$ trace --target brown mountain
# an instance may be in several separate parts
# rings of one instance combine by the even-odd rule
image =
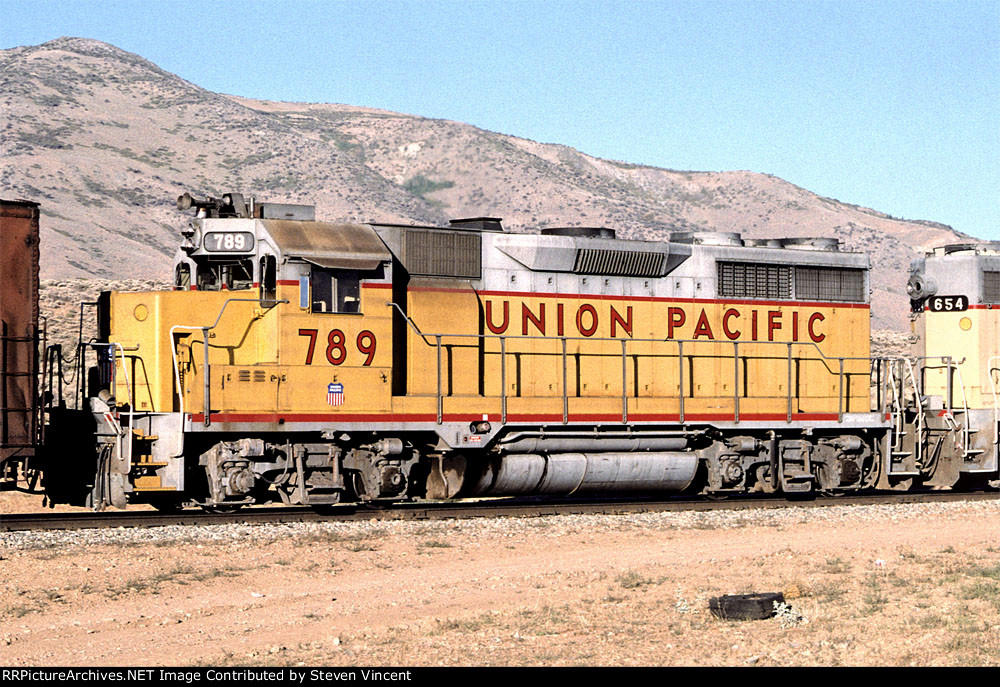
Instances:
[[[902,328],[906,321],[905,280],[909,260],[923,248],[965,238],[944,224],[897,219],[876,211],[822,197],[773,176],[744,171],[712,172],[676,171],[594,158],[565,146],[537,142],[482,130],[465,124],[346,105],[267,102],[209,92],[114,46],[88,39],[62,38],[43,44],[0,51],[0,149],[5,163],[0,171],[0,197],[32,199],[43,204],[43,277],[167,278],[183,218],[173,206],[181,192],[216,195],[238,190],[266,200],[315,203],[319,219],[439,222],[458,216],[499,215],[509,229],[520,231],[548,225],[604,225],[630,237],[665,237],[671,229],[737,231],[749,237],[838,236],[849,249],[869,252],[874,268],[874,314],[876,326]]]

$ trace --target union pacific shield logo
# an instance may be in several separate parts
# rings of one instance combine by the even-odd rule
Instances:
[[[329,383],[327,390],[327,403],[332,406],[339,406],[343,405],[344,399],[344,388],[342,383]]]

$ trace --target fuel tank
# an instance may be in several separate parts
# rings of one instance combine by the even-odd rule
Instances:
[[[698,455],[692,452],[671,451],[627,453],[621,452],[533,454],[511,454],[491,459],[479,466],[470,465],[465,480],[468,496],[541,495],[565,495],[587,493],[682,491],[693,482],[698,468]]]

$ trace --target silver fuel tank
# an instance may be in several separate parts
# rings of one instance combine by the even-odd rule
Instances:
[[[629,492],[682,491],[690,485],[696,476],[699,460],[697,453],[676,451],[625,453],[611,452],[589,453],[559,453],[547,455],[529,454],[510,454],[494,459],[483,465],[478,480],[467,480],[468,496],[530,495],[534,494],[565,495],[590,492]]]

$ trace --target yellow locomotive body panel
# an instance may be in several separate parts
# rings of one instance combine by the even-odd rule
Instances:
[[[624,409],[633,421],[679,420],[682,402],[687,420],[785,419],[791,397],[793,419],[819,419],[845,412],[868,412],[868,336],[838,336],[838,332],[868,332],[868,308],[849,304],[731,302],[476,292],[468,288],[419,287],[408,291],[408,313],[424,334],[408,331],[407,395],[392,397],[392,326],[387,285],[371,284],[362,288],[361,313],[312,313],[296,308],[298,285],[279,285],[278,298],[289,301],[270,308],[239,299],[254,299],[255,291],[115,293],[112,303],[112,339],[126,350],[127,376],[118,357],[117,398],[132,398],[136,410],[179,412],[175,381],[182,383],[184,412],[203,420],[204,327],[219,323],[209,331],[210,399],[218,421],[270,422],[303,420],[422,421],[436,418],[440,334],[440,392],[445,416],[500,419],[503,396],[510,421],[620,421]],[[177,374],[169,348],[172,328],[176,343]],[[328,392],[330,384],[343,385],[336,400]]]
[[[962,407],[965,402],[972,409],[995,408],[994,387],[1000,390],[997,371],[1000,367],[1000,318],[1000,305],[985,304],[971,304],[966,311],[952,312],[936,312],[928,311],[921,313],[919,357],[925,358],[925,393],[947,399],[949,388],[948,359],[952,360],[951,398],[948,407]],[[990,380],[991,368],[994,376],[993,386]]]
[[[278,284],[277,299],[290,302],[263,308],[255,290],[229,291],[180,291],[112,294],[111,340],[125,349],[124,366],[121,357],[116,358],[116,396],[123,400],[131,398],[137,410],[191,413],[196,421],[204,419],[204,327],[212,327],[209,333],[210,401],[219,421],[273,422],[285,418],[331,412],[384,413],[390,411],[391,350],[390,315],[382,289],[362,289],[361,313],[312,313],[297,308],[298,284]],[[336,407],[328,396],[328,386],[336,382],[351,390]],[[172,329],[176,348],[177,372],[169,348]],[[150,313],[140,321],[134,314],[137,307]],[[183,390],[183,406],[176,392],[178,379]]]
[[[227,299],[240,297],[241,292],[164,291],[160,292],[112,293],[110,307],[110,341],[123,347],[123,357],[116,357],[116,398],[122,401],[131,399],[134,409],[152,412],[175,412],[181,409],[177,403],[173,348],[175,350],[186,401],[204,358],[204,338],[201,331],[183,327],[211,326]],[[258,343],[259,326],[253,303],[235,302],[228,306],[209,340],[210,361],[214,364],[257,365],[262,353]],[[193,406],[185,402],[184,410],[189,412]],[[171,335],[176,345],[171,346]]]
[[[869,348],[867,336],[842,337],[839,332],[869,331],[869,309],[850,305],[694,301],[578,295],[495,293],[423,288],[408,295],[413,321],[432,320],[433,313],[441,324],[441,356],[442,394],[497,398],[505,395],[510,416],[524,420],[563,421],[563,396],[566,400],[568,420],[615,421],[622,420],[623,396],[631,421],[678,420],[682,396],[687,420],[733,419],[738,403],[740,419],[781,419],[787,416],[791,366],[793,416],[869,411]],[[438,345],[434,336],[410,336],[411,392],[420,396],[437,394]],[[479,393],[455,393],[455,388],[468,387],[479,384]],[[679,352],[684,354],[684,371],[680,369]],[[846,358],[841,377],[839,359]]]

